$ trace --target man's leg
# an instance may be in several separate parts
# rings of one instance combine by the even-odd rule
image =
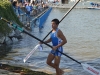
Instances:
[[[56,75],[62,75],[63,73],[63,72],[59,67],[61,57],[57,56],[55,58],[54,64],[56,71]]]
[[[53,54],[50,53],[48,56],[47,60],[47,64],[52,67],[56,69],[56,74],[58,75],[62,75],[63,73],[63,72],[59,67],[60,59],[61,58],[57,56],[56,58]],[[54,60],[55,57],[55,60],[53,64],[52,61]]]
[[[50,53],[48,56],[47,60],[47,64],[52,67],[55,68],[54,65],[55,64],[51,62],[54,60],[55,56],[54,55]]]

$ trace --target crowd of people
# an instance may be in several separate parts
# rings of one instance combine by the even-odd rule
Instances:
[[[35,2],[34,0],[10,0],[12,4],[14,11],[19,19],[20,19],[20,17],[22,17],[22,14],[26,16],[26,21],[27,21],[27,23],[24,22],[23,24],[25,24],[25,27],[29,29],[32,29],[30,28],[30,22],[32,18],[33,18],[45,10],[46,8],[48,8],[48,5],[47,2],[39,1],[36,0]],[[33,24],[35,25],[36,23]],[[22,18],[21,18],[22,19]]]
[[[22,13],[21,8],[22,8],[26,9],[23,11],[25,11],[27,16],[30,17],[30,15],[34,15],[35,17],[38,13],[42,12],[45,8],[48,8],[47,2],[44,3],[43,1],[38,1],[30,0],[32,1],[28,0],[11,0],[11,2],[13,6],[15,12],[18,17],[20,17],[21,11]]]
[[[32,1],[32,2],[29,0],[10,0],[12,4],[13,9],[15,13],[19,19],[19,21],[22,16],[20,16],[24,13],[27,13],[23,15],[27,16],[26,17],[26,19],[32,17],[33,19],[35,15],[36,16],[43,11],[44,11],[45,8],[48,8],[47,4],[43,2],[36,1]],[[19,35],[16,36],[15,34],[16,34],[15,30],[13,35],[9,35],[8,37],[12,40],[10,41],[13,41],[12,38],[17,38],[19,41],[20,37],[19,39],[20,34],[19,32]],[[27,20],[25,26],[26,28],[30,27],[30,24],[29,25],[30,19],[28,23]],[[23,11],[23,9],[24,9],[24,10]],[[30,29],[31,29],[32,28],[30,28]]]

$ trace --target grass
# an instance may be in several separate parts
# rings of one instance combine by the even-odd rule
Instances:
[[[0,0],[0,16],[10,21],[14,21],[15,22],[21,26],[22,26],[22,23],[21,23],[16,15],[13,10],[12,5],[10,2],[11,1],[5,0]],[[4,36],[8,35],[11,31],[12,30],[8,27],[7,23],[2,20],[0,20],[0,35]]]

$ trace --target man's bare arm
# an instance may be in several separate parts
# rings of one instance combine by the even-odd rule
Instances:
[[[57,48],[61,46],[62,46],[67,43],[66,37],[64,35],[60,29],[58,32],[58,37],[63,41],[61,43],[57,45]]]
[[[49,38],[49,39],[44,42],[47,43],[51,42],[51,38]]]

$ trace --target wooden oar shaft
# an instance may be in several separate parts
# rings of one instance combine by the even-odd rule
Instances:
[[[79,2],[81,0],[78,0],[68,11],[62,18],[60,21],[61,22],[71,11]],[[47,37],[52,31],[53,30],[51,30],[43,39],[43,42]]]
[[[34,38],[39,41],[43,43],[51,48],[52,48],[52,46],[46,43],[33,35],[24,30],[23,31],[23,32]]]
[[[61,22],[71,11],[79,2],[81,0],[78,0],[67,12],[60,21]]]
[[[5,19],[0,16],[0,19],[5,21],[10,24],[11,24],[13,23]]]
[[[52,46],[46,43],[42,40],[40,40],[40,39],[36,37],[24,30],[21,32],[23,32],[34,38],[39,41],[43,43],[51,48],[52,48]],[[69,56],[64,53],[63,53],[59,51],[57,51],[64,55],[76,62],[80,64],[81,64],[81,63]],[[5,19],[0,17],[1,19],[10,24],[11,24],[13,23]],[[16,28],[19,28],[17,25]]]
[[[28,32],[24,30],[18,26],[16,24],[16,29],[17,29],[23,32],[24,33],[25,33],[39,41],[43,43],[51,48],[52,48],[52,46],[46,43],[42,40],[41,40]],[[81,64],[81,63],[69,56],[64,53],[60,52],[62,51],[57,50],[57,51],[71,59],[76,62],[80,64]],[[3,20],[8,23],[12,25],[13,26],[14,26],[13,23],[5,19],[0,17],[1,19],[2,20]]]
[[[80,64],[81,66],[81,62],[78,61],[64,53],[60,52],[62,51],[56,50],[67,57]]]
[[[29,33],[25,31],[22,31],[25,33],[39,41],[43,43],[51,48],[52,48],[52,46],[48,44],[36,37]],[[62,51],[56,50],[67,57],[80,64],[81,64],[81,63],[71,57],[66,54],[61,52]]]

